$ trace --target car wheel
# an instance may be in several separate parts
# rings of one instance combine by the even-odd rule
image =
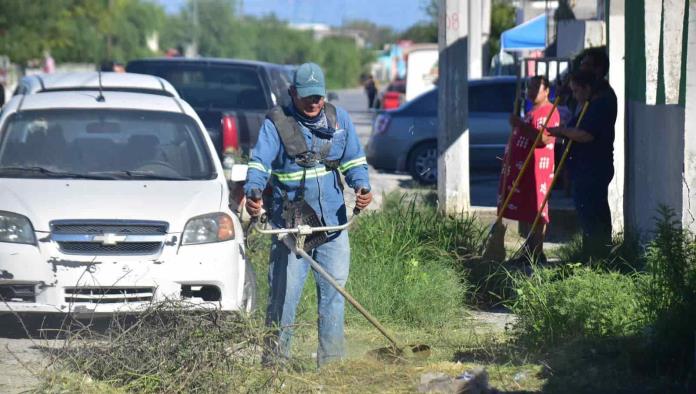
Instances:
[[[252,266],[247,259],[245,262],[245,278],[243,292],[242,303],[242,307],[243,311],[247,313],[251,313],[255,311],[257,307],[257,289],[256,274]]]
[[[433,142],[428,143],[417,146],[409,155],[408,168],[414,180],[422,184],[435,184],[437,181],[437,163],[438,157],[437,144]]]

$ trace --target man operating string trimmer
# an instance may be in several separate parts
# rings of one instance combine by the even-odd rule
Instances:
[[[301,224],[313,226],[334,226],[346,223],[347,217],[340,171],[345,177],[346,183],[356,191],[356,209],[363,210],[372,201],[366,160],[353,125],[347,112],[324,101],[326,94],[323,72],[317,64],[307,63],[300,66],[295,73],[290,91],[293,103],[287,108],[277,107],[271,110],[260,131],[259,138],[252,152],[245,188],[247,198],[246,209],[253,218],[259,216],[264,208],[261,193],[270,177],[273,190],[272,206],[268,208],[272,224],[277,227],[291,228]],[[263,356],[266,364],[290,356],[290,344],[296,311],[310,266],[306,261],[288,249],[285,244],[274,237],[270,255],[269,280],[270,290],[266,321],[267,325],[278,329],[277,336]],[[319,346],[316,358],[319,366],[344,356],[344,297],[320,275],[314,274],[317,288]],[[349,272],[350,250],[347,231],[319,233],[306,238],[301,247],[344,287]]]

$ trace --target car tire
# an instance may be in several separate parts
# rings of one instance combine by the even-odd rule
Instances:
[[[248,313],[253,313],[257,308],[257,287],[256,274],[252,266],[248,260],[245,260],[245,276],[243,292],[242,303],[242,308],[243,312]]]
[[[408,169],[414,180],[425,185],[431,185],[437,183],[437,161],[438,157],[437,144],[436,142],[429,142],[416,146],[408,156]]]

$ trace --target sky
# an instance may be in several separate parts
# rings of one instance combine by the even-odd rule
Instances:
[[[241,2],[242,11],[246,15],[260,16],[273,13],[280,19],[295,23],[322,23],[334,26],[339,26],[345,21],[357,19],[368,20],[380,25],[390,27],[398,31],[402,31],[415,24],[428,19],[424,9],[425,0],[236,0]],[[170,13],[175,13],[188,0],[157,0]]]

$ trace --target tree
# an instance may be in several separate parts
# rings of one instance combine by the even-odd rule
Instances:
[[[493,56],[500,51],[500,37],[503,32],[515,26],[515,9],[509,1],[501,0],[493,0],[491,10],[491,30],[489,40],[489,56]]]
[[[0,50],[15,62],[25,65],[29,60],[41,58],[43,50],[49,50],[56,61],[95,62],[104,59],[116,59],[122,61],[151,54],[146,45],[147,36],[155,32],[165,17],[160,5],[139,0],[111,0],[107,1],[73,0],[34,1],[12,0],[1,0],[0,5]]]
[[[381,49],[386,44],[394,42],[396,38],[396,34],[392,28],[379,26],[370,21],[362,20],[354,20],[346,22],[342,27],[342,29],[363,31],[366,36],[367,47],[375,49]]]
[[[403,33],[401,34],[400,38],[404,40],[411,40],[415,42],[426,43],[438,43],[438,25],[435,23],[429,22],[431,23],[422,23],[414,25],[409,28]]]

